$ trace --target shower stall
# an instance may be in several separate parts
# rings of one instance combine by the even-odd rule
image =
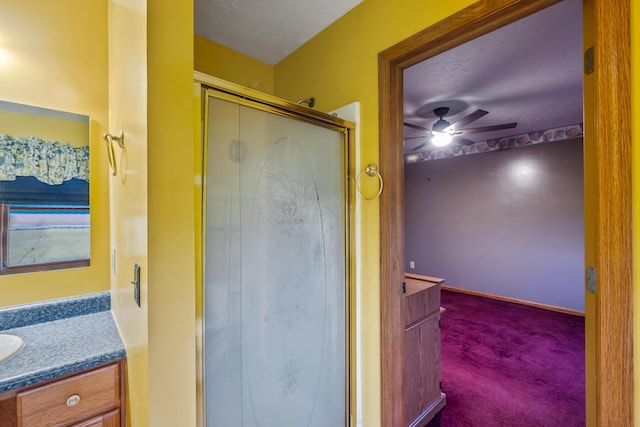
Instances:
[[[207,427],[332,427],[349,425],[349,187],[347,177],[349,142],[354,127],[343,120],[288,102],[206,76],[196,74],[196,87],[201,90],[202,120],[202,147],[201,290],[200,301],[201,327],[201,423]]]

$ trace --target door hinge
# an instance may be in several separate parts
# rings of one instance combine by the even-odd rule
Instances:
[[[592,266],[588,266],[586,272],[586,286],[588,291],[594,294],[596,293],[597,287],[596,271],[596,267]]]
[[[594,47],[592,46],[585,51],[584,56],[584,73],[588,75],[588,74],[592,74],[594,71]]]
[[[402,282],[402,294],[406,294],[406,282]]]

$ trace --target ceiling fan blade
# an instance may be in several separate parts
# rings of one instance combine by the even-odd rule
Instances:
[[[410,151],[416,151],[427,145],[427,144],[428,143],[424,142],[417,145],[417,146],[409,150]]]
[[[421,139],[425,138],[429,138],[433,135],[430,134],[428,135],[417,136],[411,137],[407,137],[403,138],[404,140]]]
[[[484,116],[489,113],[484,110],[476,110],[476,111],[451,124],[446,128],[442,131],[449,131],[453,129],[458,129],[462,127],[466,126]]]
[[[501,130],[514,128],[517,126],[517,122],[512,122],[514,123],[509,123],[482,127],[466,129],[460,129],[456,130],[462,134],[472,134],[476,133],[496,131]]]
[[[430,131],[430,130],[424,127],[417,125],[405,122],[404,121],[404,126],[414,129],[421,130]]]
[[[464,145],[468,145],[475,144],[476,142],[466,138],[459,136],[454,136],[453,141],[457,144]]]

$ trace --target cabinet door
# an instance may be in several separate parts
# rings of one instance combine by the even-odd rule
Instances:
[[[67,425],[92,415],[112,408],[119,405],[120,391],[119,364],[115,363],[107,366],[83,373],[58,381],[21,392],[17,394],[18,421],[21,427],[43,427],[57,425]]]
[[[120,410],[115,410],[108,413],[100,415],[78,424],[73,424],[75,425],[69,427],[120,427]]]
[[[405,406],[407,425],[412,425],[417,418],[422,418],[426,410],[430,407],[439,399],[441,394],[440,385],[440,342],[439,315],[423,321],[405,332]]]

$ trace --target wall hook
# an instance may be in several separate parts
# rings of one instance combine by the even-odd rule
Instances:
[[[121,149],[124,149],[124,131],[121,130],[117,135],[113,135],[109,133],[104,134],[103,138],[106,144],[108,158],[112,176],[117,176],[117,167],[115,151],[113,142],[116,142]]]

